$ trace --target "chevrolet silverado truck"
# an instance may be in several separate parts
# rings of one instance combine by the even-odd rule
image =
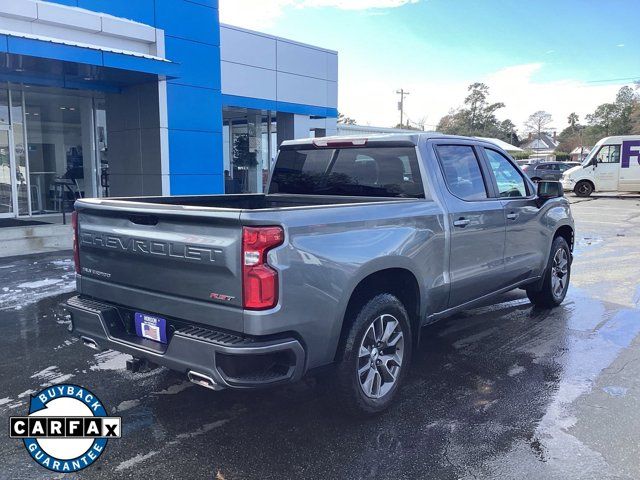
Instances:
[[[370,414],[383,411],[393,403],[420,337],[421,327],[516,288],[523,288],[534,305],[549,308],[562,303],[569,285],[575,224],[559,183],[542,181],[535,186],[502,149],[479,139],[425,133],[412,135],[388,135],[363,138],[331,137],[283,142],[264,194],[85,199],[77,200],[73,217],[78,295],[65,302],[72,321],[70,329],[91,349],[113,349],[186,374],[192,382],[213,389],[250,389],[284,384],[323,370],[337,392],[336,396],[350,411]]]

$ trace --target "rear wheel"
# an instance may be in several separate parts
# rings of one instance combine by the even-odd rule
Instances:
[[[526,291],[529,299],[534,305],[547,308],[551,308],[560,305],[566,296],[570,280],[571,266],[571,253],[568,245],[566,241],[563,237],[556,237],[553,242],[547,269],[540,289],[537,285],[528,287]]]
[[[356,315],[348,333],[343,349],[342,359],[337,368],[338,399],[342,407],[346,408],[350,413],[358,415],[369,415],[379,413],[390,407],[402,383],[411,357],[412,335],[408,315],[404,306],[396,296],[384,293],[374,297],[365,304]]]
[[[583,180],[584,181],[579,181],[576,185],[574,189],[574,192],[577,196],[582,197],[586,197],[590,196],[593,191],[593,186],[589,181]]]

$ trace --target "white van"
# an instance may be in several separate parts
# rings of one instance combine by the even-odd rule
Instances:
[[[620,192],[640,192],[640,135],[606,137],[599,141],[582,164],[566,171],[561,178],[561,182],[565,191],[572,191],[578,196],[587,197],[593,192],[605,192],[609,191]]]

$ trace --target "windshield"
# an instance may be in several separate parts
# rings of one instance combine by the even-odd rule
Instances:
[[[377,196],[386,197],[425,198],[415,147],[392,147],[386,148],[303,149],[299,150],[282,150],[278,156],[268,193],[306,194],[315,195]]]

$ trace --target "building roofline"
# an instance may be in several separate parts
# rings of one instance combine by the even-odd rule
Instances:
[[[220,23],[220,28],[227,28],[238,31],[248,33],[283,42],[304,47],[313,49],[324,52],[333,54],[338,55],[338,51],[325,48],[305,43],[274,35],[237,26],[224,23]]]

